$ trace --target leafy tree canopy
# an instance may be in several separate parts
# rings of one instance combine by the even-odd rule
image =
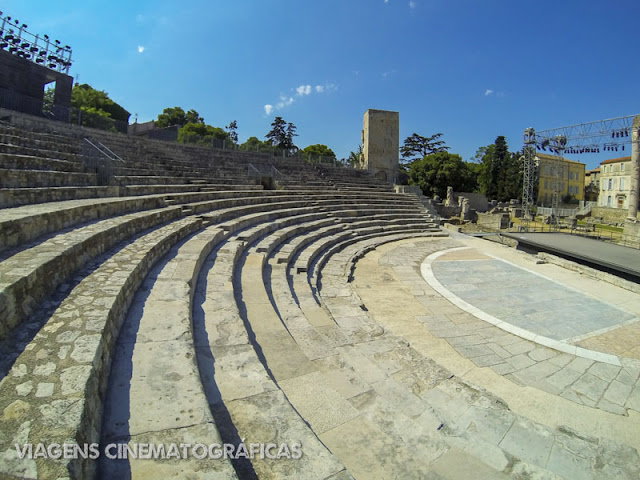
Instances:
[[[232,142],[229,138],[229,133],[222,129],[222,128],[210,126],[200,122],[194,123],[189,122],[183,126],[178,131],[178,142],[183,143],[210,144],[212,140],[227,141]]]
[[[490,199],[495,199],[499,201],[508,201],[513,198],[521,198],[522,194],[522,166],[520,160],[521,153],[517,152],[509,152],[507,143],[504,136],[498,136],[493,144],[479,148],[474,158],[478,164],[478,181],[479,191]]]
[[[124,122],[128,122],[130,113],[121,106],[109,98],[106,92],[96,90],[87,84],[75,84],[72,90],[71,103],[72,107],[88,112],[96,113],[101,116]]]
[[[446,146],[444,140],[439,140],[443,133],[437,133],[429,137],[425,137],[414,133],[404,140],[404,146],[400,147],[400,151],[402,156],[405,161],[412,161],[434,153],[445,152],[451,147]]]
[[[275,147],[268,141],[262,141],[254,136],[250,136],[244,143],[239,146],[239,150],[258,152],[271,153],[274,151]]]
[[[313,145],[310,145],[301,150],[303,156],[312,157],[332,157],[335,161],[336,157],[334,152],[328,146],[321,144],[317,144]]]
[[[163,128],[177,125],[182,127],[189,123],[198,124],[204,124],[204,118],[201,117],[198,112],[192,109],[185,113],[185,111],[180,106],[165,108],[162,113],[157,116],[156,125],[159,128]]]
[[[356,150],[350,152],[348,157],[345,159],[345,163],[352,167],[357,167],[361,165],[363,161],[363,147],[361,143]]]
[[[426,156],[419,160],[414,161],[409,168],[410,183],[414,185],[418,185],[426,196],[432,197],[438,195],[442,197],[446,197],[447,187],[451,186],[456,191],[461,192],[465,191],[469,192],[474,191],[476,184],[475,176],[472,168],[465,161],[464,163],[459,155],[446,152],[437,152]]]

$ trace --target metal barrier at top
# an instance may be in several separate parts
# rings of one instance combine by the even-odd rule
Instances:
[[[25,59],[30,60],[37,64],[58,72],[68,74],[72,63],[71,58],[72,53],[69,45],[62,45],[59,40],[51,40],[49,36],[45,34],[43,37],[29,33],[26,29],[27,25],[9,16],[4,16],[3,12],[0,12],[0,48],[12,54]]]

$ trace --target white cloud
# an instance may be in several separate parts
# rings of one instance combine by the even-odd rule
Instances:
[[[280,99],[280,100],[276,105],[276,109],[281,109],[292,104],[294,102],[294,98],[292,97],[282,96],[281,94]]]
[[[492,89],[491,89],[486,89],[485,94],[484,92],[484,96],[489,96],[495,93],[494,92]]]
[[[385,5],[386,4],[389,3],[389,0],[384,0]]]
[[[138,53],[143,53],[145,49],[145,47],[140,45],[137,48]]]
[[[412,9],[416,8],[417,5],[415,1],[411,0],[410,0],[408,6]]]
[[[289,106],[295,101],[297,97],[302,97],[311,95],[313,93],[321,94],[337,90],[337,84],[330,82],[324,84],[320,84],[313,86],[309,84],[305,85],[300,85],[291,91],[295,90],[295,96],[285,95],[280,95],[279,100],[275,105],[267,104],[264,106],[265,112],[268,116],[270,114],[275,110],[279,110]]]
[[[302,96],[311,94],[312,89],[311,85],[302,85],[298,87],[297,86],[296,91],[298,96]]]

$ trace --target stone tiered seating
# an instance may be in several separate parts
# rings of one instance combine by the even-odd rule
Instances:
[[[0,144],[0,168],[4,168],[0,215],[0,478],[124,478],[455,478],[432,466],[464,464],[479,478],[554,478],[545,461],[525,452],[518,457],[500,444],[510,426],[546,434],[546,427],[511,411],[500,399],[455,377],[394,331],[382,327],[352,287],[354,264],[366,253],[395,240],[414,239],[433,243],[434,252],[450,245],[416,195],[398,194],[365,173],[337,167],[301,165],[298,161],[142,140],[108,133],[89,132],[127,161],[115,167],[115,185],[61,186],[54,180],[64,173],[87,176],[78,137],[3,127]],[[290,458],[152,459],[19,459],[15,444],[66,443],[131,446],[166,444],[301,444],[302,458]],[[249,177],[248,164],[274,165],[283,176],[278,190],[264,190]],[[638,455],[614,443],[598,446],[599,460],[613,450],[633,464]],[[613,465],[620,478],[638,471],[624,465]],[[577,441],[563,430],[552,433],[559,442]],[[47,186],[32,188],[37,178],[47,179]],[[408,278],[419,274],[411,267],[403,267]]]
[[[114,185],[96,185],[97,175],[86,170],[79,137],[35,132],[3,125],[1,137],[0,214],[0,390],[1,472],[19,478],[87,478],[99,470],[105,478],[131,475],[135,478],[185,476],[194,472],[223,478],[252,476],[267,477],[349,478],[344,463],[318,439],[318,432],[297,409],[279,383],[295,372],[304,356],[289,335],[276,327],[277,348],[258,346],[257,335],[270,335],[280,321],[277,312],[267,310],[263,327],[248,323],[255,306],[265,307],[275,300],[270,288],[254,299],[233,293],[249,281],[261,285],[264,254],[271,252],[286,263],[311,261],[348,240],[389,235],[441,235],[414,196],[393,194],[388,187],[365,189],[359,177],[350,190],[345,172],[340,172],[338,183],[322,178],[314,166],[300,168],[299,161],[220,152],[91,132],[92,139],[105,143],[127,162],[115,165]],[[172,463],[75,459],[49,463],[17,458],[14,443],[114,442],[165,442],[170,435],[172,442],[237,443],[244,437],[254,442],[303,443],[305,455],[299,461],[266,459]],[[275,165],[282,174],[284,190],[263,191],[248,175],[247,164]]]

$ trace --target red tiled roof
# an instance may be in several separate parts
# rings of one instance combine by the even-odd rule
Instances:
[[[626,157],[622,157],[613,159],[609,159],[604,161],[600,163],[601,165],[606,164],[622,162],[630,161],[631,159],[630,155]]]

